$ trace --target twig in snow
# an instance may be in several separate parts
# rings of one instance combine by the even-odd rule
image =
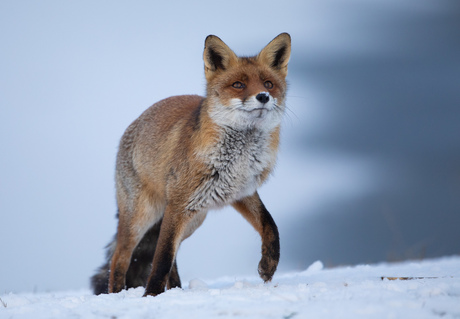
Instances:
[[[382,280],[386,279],[391,281],[398,280],[412,280],[429,279],[436,279],[440,277],[390,277],[382,276],[381,279]]]

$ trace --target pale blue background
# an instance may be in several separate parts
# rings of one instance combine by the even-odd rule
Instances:
[[[319,258],[328,266],[460,254],[460,6],[457,0],[398,0],[214,1],[0,1],[0,292],[41,291],[86,288],[94,271],[103,262],[104,248],[115,232],[114,164],[118,141],[126,127],[146,108],[160,99],[173,95],[204,92],[202,54],[204,39],[209,34],[219,35],[238,55],[254,55],[280,32],[289,32],[293,38],[289,78],[288,111],[283,129],[281,153],[275,174],[259,193],[279,226],[282,245],[280,272],[303,269]],[[181,246],[178,259],[180,273],[184,282],[197,277],[204,279],[225,276],[256,275],[260,251],[260,239],[247,222],[230,208],[209,215],[203,226]]]

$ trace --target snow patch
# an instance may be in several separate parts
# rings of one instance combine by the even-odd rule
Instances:
[[[220,317],[259,318],[344,318],[437,318],[441,317],[451,318],[460,317],[459,297],[460,293],[460,256],[425,261],[345,267],[326,269],[320,261],[315,262],[302,272],[274,276],[273,283],[263,284],[257,276],[241,279],[223,278],[206,283],[200,279],[191,280],[187,289],[174,288],[156,297],[142,297],[144,291],[142,287],[126,290],[116,294],[93,296],[89,290],[32,294],[3,294],[0,298],[8,307],[0,307],[0,318],[102,318],[195,318],[204,319]],[[391,274],[398,278],[408,276],[415,279],[382,279],[386,274]]]
[[[208,289],[208,285],[203,281],[199,279],[193,279],[189,281],[189,289],[195,289],[206,290]]]
[[[324,266],[322,262],[320,261],[315,261],[314,263],[309,266],[305,272],[306,273],[315,273],[320,271],[323,270]]]

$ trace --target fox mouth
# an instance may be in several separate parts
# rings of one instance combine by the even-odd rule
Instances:
[[[241,109],[248,113],[255,116],[256,118],[260,118],[266,115],[269,111],[269,109],[265,107],[257,107],[259,108],[247,109]]]
[[[254,108],[250,110],[246,110],[249,112],[259,111],[266,110],[268,111],[268,109],[264,107],[259,107],[261,108]]]
[[[250,109],[244,108],[240,108],[240,110],[242,110],[248,113],[261,112],[265,111],[268,112],[269,110],[268,108],[264,107],[257,107],[255,108]]]

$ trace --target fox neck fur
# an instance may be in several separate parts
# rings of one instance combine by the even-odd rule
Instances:
[[[279,126],[270,131],[256,127],[248,127],[236,129],[230,126],[218,127],[217,137],[212,144],[207,147],[206,151],[197,153],[197,157],[205,164],[207,172],[200,181],[199,185],[188,202],[187,210],[192,211],[219,207],[253,194],[260,185],[265,181],[275,165],[277,150],[279,142]]]

